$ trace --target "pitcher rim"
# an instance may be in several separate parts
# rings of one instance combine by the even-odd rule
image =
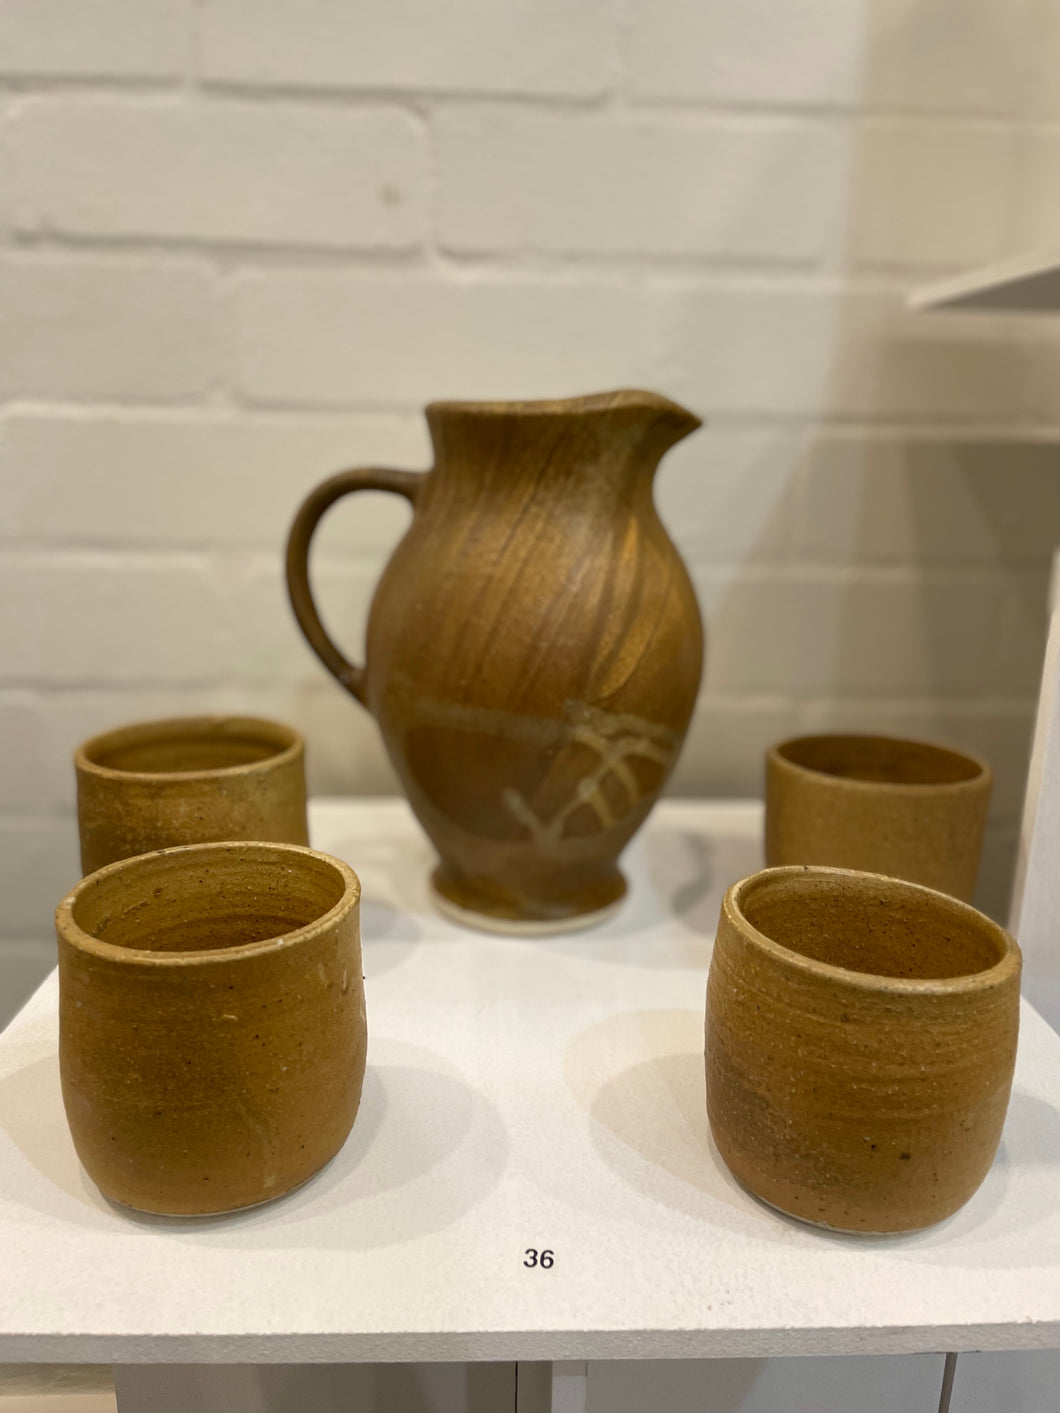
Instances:
[[[561,399],[509,400],[442,400],[428,403],[425,410],[428,416],[454,414],[539,416],[601,413],[633,408],[677,415],[689,424],[690,431],[702,425],[702,419],[680,404],[661,394],[642,389],[626,388],[609,392],[595,393]]]

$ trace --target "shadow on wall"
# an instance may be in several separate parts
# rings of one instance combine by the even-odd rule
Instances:
[[[1041,201],[1042,165],[1023,160],[1033,141],[1027,89],[1050,9],[1033,3],[1018,34],[981,4],[958,8],[949,0],[867,0],[859,119],[849,127],[847,212],[837,219],[838,274],[813,277],[802,294],[785,291],[768,317],[746,321],[747,348],[733,350],[733,359],[759,363],[768,382],[759,405],[739,408],[748,419],[779,407],[792,431],[773,437],[771,474],[759,481],[757,534],[739,539],[725,568],[695,568],[709,637],[706,695],[672,788],[677,793],[748,794],[761,788],[761,752],[770,741],[801,731],[843,729],[935,737],[982,751],[995,767],[996,785],[977,902],[1004,920],[1045,638],[1049,560],[1060,539],[1060,442],[1040,430],[1059,419],[1058,324],[1018,316],[908,312],[904,294],[916,283],[1017,252],[1031,242]],[[1014,104],[1003,138],[967,115]],[[720,389],[703,384],[703,396],[727,414],[726,365],[719,365]],[[703,441],[701,475],[711,477],[709,442]],[[993,52],[999,68],[984,73],[982,56]]]

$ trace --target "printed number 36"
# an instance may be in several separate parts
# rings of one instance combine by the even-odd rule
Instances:
[[[549,1249],[539,1251],[531,1248],[526,1250],[524,1254],[526,1258],[522,1264],[527,1268],[539,1267],[550,1270],[554,1264],[554,1252]]]

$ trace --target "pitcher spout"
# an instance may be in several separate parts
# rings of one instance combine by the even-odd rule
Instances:
[[[586,403],[599,401],[616,413],[623,412],[641,423],[645,439],[654,454],[660,458],[667,450],[703,425],[700,417],[669,398],[646,390],[629,389],[585,399]]]
[[[524,401],[436,402],[427,406],[426,415],[439,464],[448,460],[461,449],[473,444],[480,460],[489,447],[510,457],[515,442],[533,443],[539,451],[553,438],[577,435],[576,428],[616,446],[623,446],[629,458],[656,463],[667,450],[702,425],[700,417],[663,395],[640,389],[623,389],[564,399]]]

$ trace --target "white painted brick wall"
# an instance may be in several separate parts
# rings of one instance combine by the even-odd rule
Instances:
[[[901,307],[901,290],[872,284],[855,289],[833,282],[714,276],[707,284],[667,286],[663,315],[664,377],[669,389],[713,415],[784,416],[879,419],[1013,421],[1022,417],[1027,396],[1028,367],[1036,350],[1015,320],[983,315],[912,314]]]
[[[9,164],[17,230],[132,239],[136,238],[399,250],[422,244],[425,234],[425,135],[421,123],[408,113],[377,107],[352,110],[209,100],[196,103],[167,99],[39,99],[22,104],[8,125]]]
[[[465,253],[516,252],[605,255],[711,257],[813,264],[829,250],[846,200],[848,143],[828,125],[813,121],[599,113],[572,122],[571,116],[516,107],[483,105],[443,110],[438,123],[441,240],[446,248]]]
[[[209,681],[225,674],[232,646],[225,589],[208,556],[169,551],[146,555],[128,551],[118,555],[90,550],[55,552],[11,550],[0,565],[0,609],[6,623],[3,676],[6,683],[48,685],[94,681],[137,684],[179,680]]]
[[[856,105],[862,94],[860,79],[867,7],[847,0],[741,0],[741,4],[703,3],[699,0],[638,0],[631,8],[627,49],[630,85],[635,96],[668,102],[686,100],[728,103],[740,106],[812,105]]]
[[[1055,196],[1057,185],[1060,180],[1060,134],[1054,126],[1033,132],[1028,136],[1022,156],[1020,192],[1029,244],[1037,247],[1048,248],[1060,245],[1060,211]],[[1060,63],[1060,45],[1057,45],[1057,58]]]
[[[0,7],[0,74],[33,77],[45,83],[61,78],[178,79],[186,72],[190,59],[191,11],[189,0],[79,0],[72,6],[68,0],[2,0]]]
[[[604,92],[615,76],[616,15],[608,0],[526,0],[500,5],[496,0],[461,0],[453,7],[423,0],[265,0],[204,0],[202,19],[202,72],[206,78],[230,83],[320,89],[366,90],[393,89],[409,92],[523,93],[547,96],[592,97]]]
[[[234,384],[237,392],[253,403],[343,406],[359,398],[372,402],[425,402],[437,397],[558,397],[572,389],[650,383],[664,300],[615,276],[527,276],[490,271],[477,277],[470,272],[349,273],[255,269],[238,277],[232,293],[231,315],[235,348]]]
[[[1029,86],[1030,110],[1034,115],[1046,119],[1054,119],[1060,115],[1060,88],[1056,81],[1057,67],[1060,62],[1060,11],[1050,3],[1046,3],[1044,19],[1034,26],[1035,48],[1030,64]]]
[[[430,463],[429,439],[422,418],[410,414],[364,413],[328,418],[197,410],[182,413],[69,409],[61,411],[11,411],[0,445],[0,537],[57,546],[87,543],[119,550],[133,546],[276,549],[278,539],[299,498],[330,473],[352,461],[426,468]],[[378,563],[409,520],[407,502],[394,496],[368,494],[338,504],[319,530],[320,548],[341,547]]]
[[[862,60],[863,92],[873,106],[892,110],[1014,117],[1024,113],[1030,82],[1039,60],[1040,45],[1046,38],[1053,11],[1052,0],[1006,0],[1001,6],[994,0],[879,0],[867,8],[866,45]]]
[[[174,402],[207,397],[221,377],[215,277],[206,263],[108,255],[104,258],[57,251],[25,253],[17,250],[0,255],[0,393],[12,399],[140,401]]]
[[[1013,232],[1012,209],[1021,199],[1025,174],[1021,167],[1021,133],[1015,127],[985,124],[903,120],[866,122],[860,129],[858,144],[858,198],[852,222],[851,255],[867,268],[954,267],[985,264],[1003,257]]]
[[[683,792],[757,793],[765,745],[791,732],[844,726],[938,736],[984,750],[998,774],[981,896],[1003,909],[1043,639],[1045,573],[1060,527],[1060,322],[906,313],[901,296],[917,280],[1058,239],[1060,0],[455,0],[61,0],[0,0],[0,880],[6,937],[47,939],[52,905],[77,871],[70,752],[80,738],[122,720],[206,710],[251,710],[291,719],[308,732],[315,792],[395,788],[371,720],[332,684],[297,634],[284,600],[279,553],[295,505],[313,484],[345,464],[426,467],[430,454],[420,408],[430,398],[561,396],[633,383],[688,401],[709,425],[665,460],[657,499],[700,589],[710,635],[705,693],[673,786]],[[327,620],[352,653],[359,652],[371,588],[409,513],[404,503],[373,493],[338,506],[321,534],[316,574]]]

